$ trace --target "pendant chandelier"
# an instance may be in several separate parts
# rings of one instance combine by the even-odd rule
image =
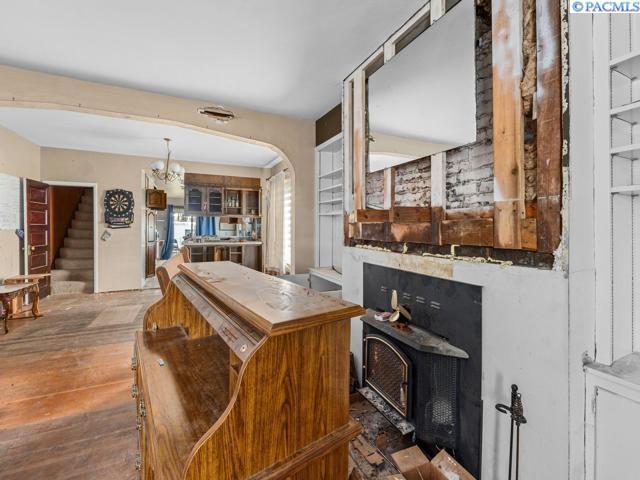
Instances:
[[[170,138],[164,138],[167,149],[167,157],[166,162],[159,160],[154,161],[151,165],[152,172],[155,177],[166,184],[176,182],[183,186],[183,178],[185,170],[178,162],[171,162]]]

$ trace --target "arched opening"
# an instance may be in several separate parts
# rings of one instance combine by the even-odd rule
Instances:
[[[133,115],[79,106],[60,105],[48,103],[30,102],[0,102],[0,110],[19,109],[42,115],[49,112],[66,112],[101,118],[121,121],[125,129],[133,122],[142,123],[151,127],[148,137],[141,136],[140,142],[142,146],[140,151],[119,151],[113,152],[132,156],[162,158],[162,149],[158,148],[157,153],[147,153],[144,146],[150,141],[158,143],[161,136],[157,127],[166,127],[175,135],[176,130],[185,130],[185,141],[195,138],[193,133],[200,137],[210,137],[223,146],[233,143],[241,146],[240,150],[257,149],[272,152],[273,157],[279,159],[279,168],[290,172],[291,183],[295,184],[295,172],[292,164],[283,152],[275,146],[249,138],[246,138],[175,120]],[[81,163],[70,159],[66,163],[68,170],[73,170],[73,176],[62,172],[55,178],[51,176],[51,169],[44,167],[41,176],[41,180],[66,181],[80,181],[87,173]],[[113,254],[123,247],[108,239],[99,240],[94,254],[99,255],[100,250],[111,249]],[[261,169],[260,179],[264,181],[274,167],[262,165],[252,165]],[[108,279],[101,283],[99,291],[106,291],[120,288]],[[138,178],[149,172],[152,158],[147,163],[138,168]],[[119,182],[117,172],[112,172],[113,178],[107,181],[111,187],[117,187]],[[293,234],[289,245],[292,267],[295,261]],[[291,218],[293,230],[295,219],[295,201],[292,197],[291,205],[292,213]],[[140,261],[132,257],[128,259],[130,263],[137,263],[136,269],[145,270]],[[131,241],[144,241],[145,228],[139,228],[140,237]],[[109,142],[110,130],[104,129],[104,142]],[[89,144],[81,148],[90,151],[101,150]],[[138,222],[143,222],[142,210],[136,212]],[[64,148],[64,144],[57,145],[48,143],[44,146],[52,146],[56,148]],[[94,229],[94,235],[101,235],[104,229]],[[108,263],[106,259],[101,262],[103,270]],[[126,176],[129,170],[122,170],[122,177]],[[102,205],[102,194],[98,199],[98,205]],[[182,160],[179,154],[175,156],[178,161]],[[229,167],[234,164],[229,162],[224,162]],[[291,188],[293,198],[296,189]],[[53,161],[60,161],[59,155]],[[199,159],[193,159],[194,165]],[[144,202],[138,202],[140,206]]]

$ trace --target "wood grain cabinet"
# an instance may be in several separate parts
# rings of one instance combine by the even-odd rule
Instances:
[[[192,215],[226,216],[231,217],[259,217],[261,213],[261,186],[259,178],[238,177],[200,174],[185,174],[185,214]]]
[[[207,206],[206,210],[209,215],[222,215],[224,211],[223,209],[224,201],[224,189],[221,187],[207,187]]]
[[[147,208],[155,210],[165,210],[167,207],[167,195],[165,191],[156,189],[146,189],[146,204]]]
[[[185,185],[185,196],[184,209],[186,215],[205,215],[207,208],[207,187],[198,185]]]
[[[360,307],[229,262],[181,264],[163,297],[146,311],[143,331],[137,333],[132,368],[134,372],[132,395],[136,401],[139,454],[136,465],[143,479],[171,480],[294,479],[299,480],[346,479],[348,474],[348,443],[361,429],[349,416],[349,344],[350,318],[364,313]]]

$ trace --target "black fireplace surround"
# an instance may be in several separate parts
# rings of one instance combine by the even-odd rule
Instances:
[[[446,448],[471,474],[480,479],[482,431],[481,375],[482,371],[482,292],[480,287],[365,263],[363,267],[364,307],[378,311],[390,311],[392,290],[397,290],[398,302],[409,310],[412,318],[409,324],[414,330],[408,334],[394,328],[387,322],[382,323],[369,317],[363,317],[363,380],[367,378],[367,340],[370,358],[373,344],[380,352],[385,343],[400,352],[396,361],[408,363],[408,384],[402,393],[406,398],[406,417],[415,427],[416,441],[430,453],[435,454],[439,448]],[[389,373],[383,372],[379,378],[396,374],[398,367],[390,363],[388,351],[381,367],[377,367],[377,376],[384,367],[384,363],[389,365]],[[393,407],[401,413],[402,408]],[[375,387],[371,381],[367,386]]]

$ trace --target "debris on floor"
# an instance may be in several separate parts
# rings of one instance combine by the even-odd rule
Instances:
[[[364,397],[358,392],[350,397],[350,415],[363,426],[362,433],[350,442],[349,480],[476,480],[443,449],[431,460],[413,443],[411,434],[404,434]]]

